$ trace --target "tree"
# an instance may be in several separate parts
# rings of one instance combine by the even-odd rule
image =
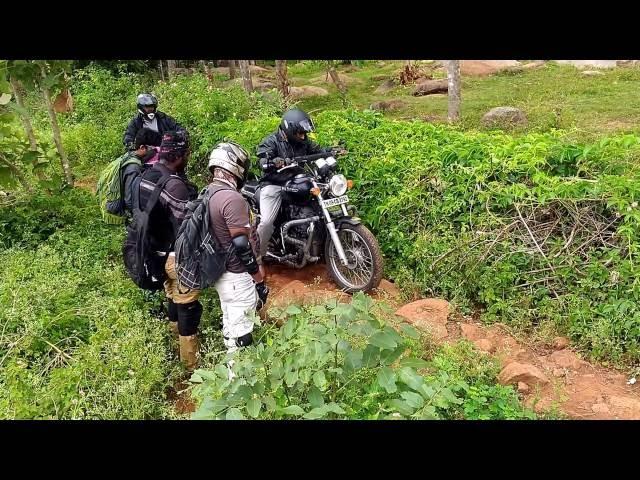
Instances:
[[[167,69],[168,79],[171,80],[175,77],[176,60],[167,60]]]
[[[460,78],[460,60],[447,60],[446,63],[448,79],[448,118],[449,122],[455,122],[459,120],[460,114],[461,93]]]
[[[286,104],[288,99],[290,92],[287,69],[287,60],[276,60],[276,79],[278,88]]]
[[[343,103],[346,105],[347,101],[346,97],[347,89],[345,84],[340,78],[338,73],[335,67],[335,62],[331,60],[327,62],[328,73],[338,90]]]
[[[230,79],[234,79],[238,76],[236,71],[237,67],[236,60],[228,60],[229,76]]]
[[[59,154],[66,183],[73,188],[74,181],[70,165],[66,153],[63,148],[59,126],[51,97],[51,88],[59,84],[66,68],[68,62],[54,61],[37,61],[40,71],[40,77],[39,86],[45,100],[50,120],[55,145]]]
[[[32,124],[22,98],[22,91],[21,93],[22,86],[17,78],[15,78],[15,75],[9,74],[9,79],[11,87],[12,93],[16,101],[18,113],[21,120],[32,150],[37,150],[37,144]]]
[[[245,60],[239,60],[239,67],[243,82],[244,88],[248,94],[249,93],[253,92],[253,86],[250,68],[249,61]]]

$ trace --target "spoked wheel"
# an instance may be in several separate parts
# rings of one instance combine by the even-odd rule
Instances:
[[[383,259],[376,237],[363,225],[343,225],[338,232],[338,236],[342,244],[348,262],[346,266],[341,263],[332,240],[328,236],[325,245],[325,257],[328,271],[332,279],[342,290],[352,293],[358,291],[367,292],[377,287],[380,283],[383,271]]]

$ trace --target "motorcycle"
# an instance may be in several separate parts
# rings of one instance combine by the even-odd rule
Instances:
[[[351,293],[358,291],[367,292],[379,286],[384,268],[382,254],[376,238],[355,214],[355,208],[349,204],[347,192],[354,184],[337,171],[336,150],[329,154],[325,153],[296,157],[277,171],[281,172],[300,166],[305,172],[297,174],[284,184],[282,203],[264,261],[282,264],[299,269],[307,265],[324,260],[330,277],[343,291]],[[240,191],[251,206],[253,214],[259,217],[260,182],[256,180],[246,182]]]

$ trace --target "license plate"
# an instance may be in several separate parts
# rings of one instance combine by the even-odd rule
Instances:
[[[335,198],[328,199],[322,201],[323,206],[327,208],[339,205],[348,203],[348,197],[347,195],[343,195],[343,196]]]

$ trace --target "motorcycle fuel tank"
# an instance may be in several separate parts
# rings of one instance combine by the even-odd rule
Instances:
[[[284,190],[293,201],[300,202],[309,201],[311,197],[310,191],[313,186],[310,176],[302,173],[297,175],[286,183],[284,187]]]

